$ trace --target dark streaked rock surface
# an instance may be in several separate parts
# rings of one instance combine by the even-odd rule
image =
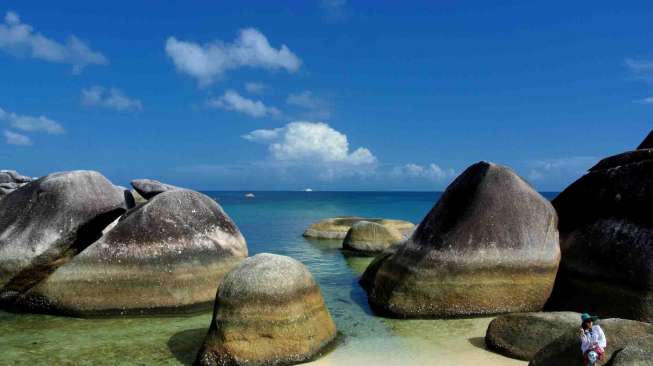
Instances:
[[[485,338],[485,342],[488,348],[506,356],[523,360],[530,360],[543,347],[571,329],[579,329],[581,321],[580,313],[570,312],[535,312],[533,313],[515,313],[502,315],[492,320],[488,327]]]
[[[201,365],[282,365],[302,362],[313,358],[327,345],[333,341],[336,335],[336,328],[325,306],[321,292],[313,277],[303,264],[289,257],[263,253],[247,259],[240,265],[226,275],[218,290],[212,323],[204,343],[198,354],[196,364]]]
[[[17,302],[21,308],[35,311],[61,313],[78,316],[125,314],[175,313],[209,308],[214,300],[216,286],[227,272],[243,260],[247,255],[246,243],[238,228],[214,200],[198,192],[180,189],[164,192],[128,212],[106,230],[104,236],[23,296]]]
[[[637,148],[638,149],[649,149],[653,148],[653,130],[652,130],[640,144]]]
[[[150,199],[158,194],[171,190],[182,189],[178,187],[160,182],[156,180],[150,179],[137,179],[131,181],[131,184],[136,191],[137,191],[139,195],[146,199]]]
[[[99,238],[103,229],[125,211],[124,193],[99,173],[92,171],[72,171],[54,173],[31,182],[19,188],[0,200],[0,294],[7,306],[17,295],[29,289],[71,258]]]
[[[395,252],[373,262],[363,276],[361,282],[367,289],[369,302],[377,312],[396,317],[449,317],[540,310],[548,298],[555,278],[560,257],[556,214],[550,203],[509,168],[486,162],[481,162],[471,166],[449,186],[439,201],[406,242],[398,247]]]
[[[596,313],[604,317],[618,317],[653,322],[653,227],[653,216],[650,211],[653,206],[653,150],[637,150],[603,159],[590,171],[569,186],[553,200],[553,204],[558,212],[562,257],[560,268],[553,295],[547,308]]]

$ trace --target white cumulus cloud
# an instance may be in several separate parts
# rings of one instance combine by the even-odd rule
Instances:
[[[396,167],[393,170],[394,175],[415,178],[422,178],[436,181],[440,181],[451,178],[455,176],[455,170],[449,168],[445,169],[436,164],[432,163],[425,166],[413,163],[409,163],[402,166]]]
[[[253,131],[243,136],[246,140],[267,144],[271,158],[277,161],[292,162],[300,162],[336,164],[340,164],[353,166],[372,165],[378,161],[369,149],[360,147],[351,152],[347,136],[324,123],[298,121],[292,122],[281,128],[273,129],[262,129]]]
[[[134,110],[142,110],[142,103],[140,100],[126,96],[121,90],[114,88],[107,88],[100,86],[94,86],[90,88],[82,90],[82,103],[87,106],[100,107],[121,111]]]
[[[281,114],[280,110],[274,107],[266,106],[262,101],[249,99],[232,90],[227,90],[222,96],[208,101],[207,105],[211,107],[218,108],[226,110],[239,112],[253,117],[258,118],[269,116],[276,116]]]
[[[7,112],[0,107],[0,121],[5,121],[13,128],[19,130],[29,132],[44,132],[50,134],[61,134],[65,133],[64,128],[59,123],[44,116],[31,116],[21,115],[11,112]]]
[[[33,144],[32,143],[31,139],[27,136],[17,133],[11,131],[5,130],[4,133],[5,140],[7,144],[22,146],[30,146]]]
[[[282,69],[291,72],[298,70],[302,62],[284,43],[277,49],[271,46],[266,36],[254,28],[248,28],[240,31],[239,36],[231,43],[216,41],[202,45],[194,42],[178,40],[174,37],[169,37],[166,42],[165,49],[167,55],[171,58],[179,72],[185,73],[197,79],[202,86],[210,84],[223,75],[226,71],[243,67],[262,68],[272,70]]]
[[[92,50],[83,41],[72,35],[67,39],[66,43],[61,43],[48,38],[41,34],[35,31],[31,25],[23,23],[17,13],[9,11],[5,14],[4,23],[0,23],[0,49],[17,56],[26,56],[46,61],[58,63],[64,63],[72,65],[75,73],[81,72],[84,67],[91,64],[100,65],[104,65],[108,64],[108,59],[102,54]]]

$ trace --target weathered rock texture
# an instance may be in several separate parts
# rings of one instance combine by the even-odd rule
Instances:
[[[384,254],[382,258],[373,262],[365,273],[361,282],[366,287],[370,303],[376,311],[392,316],[405,317],[446,317],[540,310],[549,297],[560,259],[556,214],[551,204],[508,168],[490,163],[481,162],[471,166],[450,185],[440,200],[405,243],[399,246],[394,254]]]
[[[215,288],[224,275],[247,256],[247,247],[243,237],[234,223],[214,200],[198,192],[178,189],[162,193],[123,215],[118,222],[106,230],[104,236],[19,299],[16,303],[24,309],[80,316],[119,314],[169,313],[183,312],[210,307],[215,295]]]
[[[406,236],[413,232],[415,225],[407,221],[375,218],[365,218],[353,216],[349,216],[347,217],[338,217],[325,219],[311,225],[303,234],[306,237],[318,239],[344,239],[352,225],[358,222],[363,221],[373,222],[383,226],[389,227],[397,230]]]
[[[46,277],[61,265],[99,238],[103,228],[126,211],[123,192],[114,186],[101,174],[91,171],[73,171],[54,173],[24,185],[0,200],[0,297],[5,305],[9,305],[17,295],[27,290]]]
[[[605,352],[603,364],[612,365],[616,364],[633,366],[646,364],[638,363],[637,359],[643,354],[650,353],[653,348],[653,325],[648,323],[621,319],[605,319],[598,323],[603,329],[607,339],[607,345]],[[529,364],[531,366],[572,366],[583,365],[583,360],[580,348],[579,326],[569,330],[552,342],[540,349]],[[621,352],[625,353],[618,357]]]
[[[581,320],[579,313],[571,312],[535,312],[533,313],[517,313],[502,315],[492,320],[488,327],[485,338],[485,342],[488,348],[509,357],[525,360],[531,360],[540,349],[571,329],[579,329]]]
[[[310,273],[300,262],[288,257],[269,254],[259,254],[246,260],[242,264],[226,275],[217,293],[213,318],[207,337],[198,355],[196,365],[281,365],[302,362],[314,357],[336,337],[336,328],[325,306],[321,292]]]
[[[34,179],[20,174],[13,170],[0,170],[0,199],[5,196],[12,192],[18,188],[28,183]]]
[[[132,180],[131,184],[136,191],[139,195],[146,199],[150,199],[158,194],[171,190],[181,189],[182,188],[160,182],[156,180],[150,179],[138,179],[136,180]]]
[[[632,151],[606,158],[597,164],[585,175],[573,183],[555,198],[553,204],[558,212],[562,257],[559,274],[549,308],[596,313],[604,317],[618,317],[653,322],[653,216],[650,211],[653,206],[653,149]]]
[[[390,226],[385,226],[377,223],[366,221],[359,221],[350,228],[343,242],[343,249],[350,252],[362,255],[375,255],[383,251],[391,246],[399,243],[404,240],[404,235],[398,230]]]

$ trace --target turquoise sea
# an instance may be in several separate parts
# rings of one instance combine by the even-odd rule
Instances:
[[[437,201],[441,193],[428,192],[254,192],[255,198],[245,198],[245,192],[228,192],[213,191],[204,193],[216,199],[237,224],[247,241],[250,255],[267,252],[290,256],[304,263],[310,270],[321,287],[327,305],[341,335],[338,346],[313,364],[353,365],[366,364],[391,365],[396,364],[419,365],[525,365],[522,361],[511,360],[484,350],[482,337],[490,319],[426,320],[401,320],[380,318],[371,313],[364,292],[356,281],[372,258],[347,257],[339,250],[341,241],[309,240],[301,235],[312,222],[328,217],[350,215],[399,219],[419,223]],[[211,314],[207,312],[187,316],[104,319],[77,319],[53,316],[0,313],[0,365],[69,364],[108,365],[191,364],[209,325]],[[556,193],[542,193],[550,200]]]

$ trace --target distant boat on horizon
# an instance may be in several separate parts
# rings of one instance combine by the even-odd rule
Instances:
[[[311,192],[314,191],[310,188],[307,188],[303,191],[307,192]]]
[[[252,193],[246,193],[245,196],[247,198],[253,198],[256,196]]]

